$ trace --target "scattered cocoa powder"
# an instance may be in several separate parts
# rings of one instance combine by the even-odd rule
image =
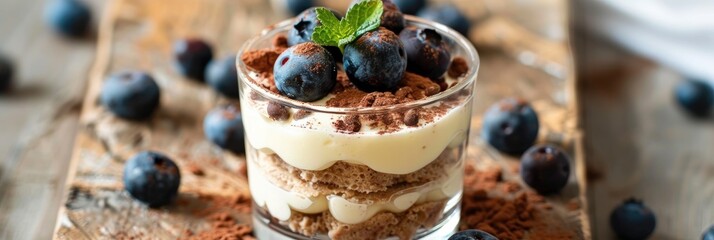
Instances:
[[[193,174],[193,175],[200,176],[204,176],[205,174],[202,167],[197,164],[192,162],[186,165],[186,170]]]
[[[203,240],[208,239],[217,240],[240,239],[246,240],[250,239],[254,239],[252,227],[250,225],[238,223],[229,213],[216,213],[206,218],[211,224],[210,229],[194,234],[190,231],[185,233],[187,240]]]
[[[283,106],[282,105],[275,102],[270,102],[267,106],[267,112],[270,118],[277,121],[281,121],[289,119],[290,115],[289,111],[288,111],[287,107]]]
[[[251,69],[260,73],[272,73],[273,66],[278,57],[282,51],[280,51],[273,49],[262,49],[260,50],[254,50],[245,52],[241,57],[241,60]]]
[[[299,120],[304,118],[313,113],[311,112],[306,110],[300,109],[295,113],[293,117],[295,120]]]
[[[287,38],[283,35],[276,35],[272,40],[272,44],[274,48],[288,48],[288,43]]]
[[[465,59],[461,57],[455,57],[452,61],[448,69],[448,76],[452,78],[455,78],[462,77],[468,72],[469,68],[469,66]]]
[[[361,123],[359,119],[359,116],[355,115],[351,115],[344,117],[344,119],[341,119],[334,122],[333,125],[337,130],[343,132],[348,133],[352,133],[359,132],[361,128]]]
[[[424,97],[431,96],[440,92],[441,91],[441,87],[430,79],[414,73],[406,72],[400,86],[406,86],[410,87],[415,90],[420,90],[424,93]],[[420,99],[422,98],[417,98]]]
[[[327,101],[325,105],[332,107],[355,107],[359,106],[361,101],[363,97],[368,94],[355,88],[350,88],[338,93],[332,98]]]
[[[419,120],[419,115],[417,110],[415,109],[409,109],[404,115],[404,124],[408,126],[415,126],[418,124]]]
[[[294,49],[292,49],[292,53],[299,55],[311,55],[315,54],[320,51],[324,50],[324,48],[320,47],[321,46],[317,44],[312,42],[306,42],[304,43],[298,44],[294,46],[293,45]]]

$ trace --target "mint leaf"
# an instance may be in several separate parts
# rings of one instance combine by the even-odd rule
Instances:
[[[321,7],[316,9],[317,19],[321,22],[320,26],[316,27],[311,38],[316,43],[325,46],[336,46],[343,50],[345,46],[356,39],[363,34],[379,27],[381,23],[381,16],[383,12],[382,0],[364,0],[350,7],[346,15],[342,20],[338,20],[331,11]]]

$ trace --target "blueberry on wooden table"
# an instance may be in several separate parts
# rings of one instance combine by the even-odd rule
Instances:
[[[675,92],[676,99],[679,105],[691,115],[697,117],[706,117],[711,114],[714,103],[714,88],[707,82],[699,80],[690,79],[679,83],[676,87]]]
[[[209,63],[205,78],[208,85],[210,85],[213,89],[227,97],[237,99],[239,96],[238,79],[236,67],[236,58],[232,56],[218,60],[214,60]]]
[[[610,216],[610,223],[613,230],[620,239],[629,240],[643,240],[648,238],[653,233],[656,226],[656,219],[654,213],[640,201],[635,199],[628,199],[614,209]]]
[[[291,47],[280,54],[275,63],[273,73],[276,87],[281,94],[290,98],[306,102],[310,102],[318,100],[326,96],[334,87],[336,83],[337,70],[337,66],[331,54],[324,48],[319,45],[312,42],[306,42]]]
[[[91,24],[92,15],[89,7],[84,3],[79,0],[51,0],[45,8],[45,17],[48,24],[57,32],[68,37],[80,37],[87,33]]]
[[[10,60],[6,56],[2,55],[0,55],[0,92],[8,91],[12,84],[14,72],[13,65]]]
[[[399,8],[399,10],[405,14],[414,15],[420,10],[424,8],[426,6],[427,2],[426,0],[393,0],[394,4]]]
[[[526,151],[521,158],[520,175],[526,184],[541,194],[550,194],[560,192],[566,185],[570,175],[570,161],[567,155],[560,149],[554,146],[547,145],[535,146]]]
[[[526,101],[514,98],[506,98],[496,103],[489,108],[484,116],[483,124],[481,134],[482,139],[498,150],[505,153],[512,154],[520,154],[532,146],[537,138],[539,129],[539,121],[536,113]]]
[[[160,89],[152,77],[148,73],[137,71],[124,71],[112,75],[107,78],[103,84],[100,97],[102,104],[111,112],[117,116],[125,119],[134,120],[138,120],[145,119],[151,116],[158,107],[160,100]]]
[[[381,28],[364,34],[355,41],[348,44],[344,47],[343,65],[345,71],[352,83],[360,89],[367,92],[376,91],[391,91],[395,89],[403,78],[407,65],[407,56],[402,42],[396,34],[384,28]]]
[[[244,131],[241,114],[238,108],[233,105],[224,105],[215,108],[212,110],[205,116],[203,126],[204,130],[204,134],[208,140],[220,147],[236,154],[241,154],[245,152]]]
[[[702,236],[702,240],[714,240],[714,225],[712,225],[704,232]]]
[[[314,0],[284,0],[288,11],[294,16],[299,14],[309,8],[313,7],[315,4],[314,5]]]
[[[170,203],[177,195],[181,178],[179,169],[175,163],[166,156],[155,152],[150,152],[141,152],[134,156],[125,163],[123,177],[125,188],[130,194],[134,198],[152,207],[159,207]]]
[[[320,26],[320,22],[317,18],[315,7],[306,9],[295,18],[293,26],[289,31],[287,35],[288,46],[293,46],[302,43],[308,42],[312,42],[312,35],[316,27]],[[341,61],[342,57],[342,53],[338,47],[328,46],[324,48],[326,48],[330,53],[336,61]],[[342,19],[342,15],[338,12],[328,8],[338,19]]]
[[[207,66],[213,57],[213,51],[210,45],[206,42],[200,39],[192,38],[187,39],[182,39],[175,42],[173,48],[173,54],[174,52],[176,66],[181,74],[191,79],[200,81],[204,80],[205,72]]]
[[[496,237],[486,232],[480,230],[474,229],[469,229],[471,230],[466,230],[458,232],[449,237],[448,240],[499,240]]]
[[[423,18],[443,24],[455,30],[465,36],[468,36],[468,34],[471,24],[467,17],[462,14],[456,7],[450,4],[445,4],[441,5],[437,5],[426,8],[418,12],[418,16]]]
[[[451,60],[451,56],[447,46],[443,40],[441,35],[433,29],[428,29],[412,27],[406,27],[399,35],[407,55],[407,70],[432,79],[439,79],[447,70]]]

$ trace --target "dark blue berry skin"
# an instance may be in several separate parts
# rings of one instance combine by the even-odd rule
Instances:
[[[150,117],[159,105],[160,97],[160,91],[159,87],[151,76],[144,72],[130,71],[114,74],[107,78],[103,85],[100,98],[103,105],[110,111],[119,117],[131,120],[140,120]]]
[[[298,15],[299,14],[309,8],[313,7],[315,4],[314,5],[314,0],[285,0],[286,2],[286,6],[289,12],[294,16]]]
[[[0,54],[0,92],[4,92],[8,90],[11,87],[13,79],[14,69],[12,64],[10,60],[4,56]]]
[[[524,182],[539,193],[545,195],[560,192],[567,183],[571,172],[569,157],[561,150],[555,146],[546,145],[542,146],[535,146],[526,151],[521,158],[520,174]]]
[[[181,178],[179,169],[175,163],[167,157],[161,154],[153,152],[140,152],[127,161],[124,167],[123,180],[125,188],[130,194],[134,198],[152,207],[159,207],[170,203],[177,195]]]
[[[458,232],[449,237],[448,240],[499,240],[496,237],[486,232],[479,230],[473,229],[469,229],[471,230],[466,230]]]
[[[484,117],[481,135],[482,139],[498,150],[505,153],[512,154],[518,154],[522,153],[534,144],[538,134],[539,126],[538,118],[536,113],[527,102],[519,99],[511,98],[507,98],[496,103],[489,108]]]
[[[355,41],[347,45],[344,49],[343,65],[345,71],[352,83],[360,89],[367,92],[378,91],[390,91],[395,90],[402,79],[407,66],[407,57],[402,43],[398,36],[383,27],[378,29],[364,34]]]
[[[702,240],[714,240],[714,225],[711,225],[708,230],[702,235]]]
[[[706,117],[710,115],[712,111],[712,107],[714,104],[714,90],[710,84],[700,80],[687,80],[678,84],[675,91],[676,99],[680,106],[690,114],[695,117]]]
[[[315,28],[320,25],[320,21],[317,19],[316,14],[315,8],[309,8],[301,13],[295,18],[295,22],[292,27],[288,33],[287,38],[288,42],[288,46],[293,46],[301,43],[308,42],[312,42],[311,38]],[[342,54],[338,47],[325,47],[332,55],[335,60],[342,60]],[[343,17],[339,12],[329,9],[339,19]]]
[[[426,6],[427,2],[426,0],[393,0],[394,4],[396,4],[400,11],[404,13],[404,14],[415,15],[418,11],[422,9]]]
[[[334,87],[336,83],[337,69],[336,64],[331,54],[324,48],[312,42],[306,42],[291,47],[284,51],[277,59],[274,65],[274,78],[276,86],[280,93],[292,99],[306,102],[310,102],[318,100],[326,96]]]
[[[442,36],[433,29],[424,29],[413,27],[406,27],[399,35],[407,55],[407,70],[432,79],[439,79],[447,70],[451,60],[451,56],[446,43],[442,41]]]
[[[629,240],[643,240],[648,238],[653,233],[656,226],[656,218],[653,212],[640,201],[633,199],[628,199],[621,205],[614,209],[610,216],[610,224],[616,234],[620,239]]]
[[[433,6],[432,7],[426,8],[419,11],[418,16],[423,18],[437,22],[445,25],[455,30],[465,36],[467,36],[470,28],[470,22],[455,6],[448,4],[443,5]]]
[[[383,12],[381,18],[381,24],[380,26],[385,28],[395,33],[395,34],[399,34],[404,28],[406,24],[403,14],[395,4],[390,0],[382,0],[383,4]]]
[[[46,8],[45,11],[45,17],[48,24],[57,32],[65,36],[74,38],[83,36],[88,31],[91,24],[91,20],[92,16],[89,7],[84,3],[78,0],[52,0]]]
[[[215,108],[212,110],[205,116],[203,125],[206,138],[218,146],[236,154],[242,154],[245,152],[244,131],[241,114],[238,108],[232,105],[224,105]]]
[[[206,67],[213,58],[213,52],[211,46],[205,41],[198,39],[183,39],[175,42],[173,48],[177,69],[185,76],[192,79],[201,81],[204,79]]]
[[[236,67],[236,57],[228,57],[221,60],[214,60],[209,63],[205,78],[208,85],[209,85],[217,91],[221,93],[227,97],[236,99],[239,98],[238,79]]]

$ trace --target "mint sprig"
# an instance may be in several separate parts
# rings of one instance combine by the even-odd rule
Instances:
[[[320,26],[316,27],[311,37],[315,43],[325,46],[334,46],[339,47],[341,51],[344,51],[344,46],[353,41],[363,34],[379,27],[381,23],[381,16],[383,12],[383,5],[381,0],[365,0],[356,4],[349,8],[344,18],[340,20],[328,9],[321,7],[316,9],[317,19],[321,22]]]

